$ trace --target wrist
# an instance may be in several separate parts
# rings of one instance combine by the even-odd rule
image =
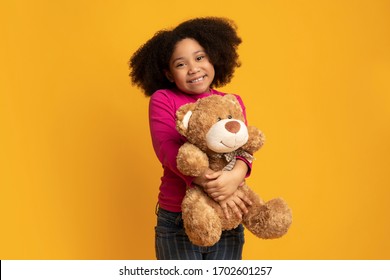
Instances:
[[[245,177],[249,170],[249,168],[247,164],[243,161],[239,159],[238,158],[233,169],[231,170],[238,174],[243,175]]]

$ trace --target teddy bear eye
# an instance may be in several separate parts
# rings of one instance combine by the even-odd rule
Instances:
[[[228,119],[232,119],[232,115],[228,115]]]
[[[221,121],[222,119],[223,118],[219,117],[218,116],[217,121]]]

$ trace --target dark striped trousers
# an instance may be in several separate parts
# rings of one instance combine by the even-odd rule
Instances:
[[[242,253],[244,242],[244,228],[241,224],[235,229],[223,232],[220,241],[211,247],[201,247],[192,244],[185,233],[181,217],[181,213],[170,212],[161,208],[159,208],[157,212],[157,225],[155,228],[155,240],[156,258],[159,260],[238,260],[242,259]]]

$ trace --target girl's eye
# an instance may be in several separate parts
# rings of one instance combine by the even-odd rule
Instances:
[[[184,63],[180,63],[176,65],[176,68],[180,68],[184,66]]]
[[[199,56],[196,58],[198,62],[199,61],[200,61],[206,57],[202,55],[203,56]]]

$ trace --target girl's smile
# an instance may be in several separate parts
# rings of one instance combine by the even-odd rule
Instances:
[[[175,83],[180,90],[188,94],[200,94],[209,91],[210,87],[215,75],[215,70],[202,46],[195,40],[190,38],[186,38],[177,43],[169,63],[169,70],[165,71],[166,76],[170,81]]]
[[[206,76],[202,76],[202,77],[197,78],[189,81],[189,83],[195,83],[200,82],[204,80]]]

